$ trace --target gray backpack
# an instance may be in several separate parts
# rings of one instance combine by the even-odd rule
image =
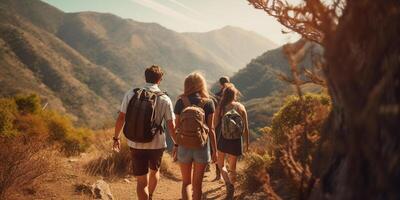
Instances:
[[[228,111],[223,115],[221,120],[222,124],[222,136],[226,139],[231,140],[240,139],[244,130],[244,125],[242,117],[237,111],[235,106],[230,110]]]

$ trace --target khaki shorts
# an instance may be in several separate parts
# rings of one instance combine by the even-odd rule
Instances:
[[[154,171],[158,171],[160,167],[163,153],[165,149],[135,149],[131,148],[132,161],[133,169],[133,175],[136,176],[140,176],[145,175],[149,172],[149,168]]]

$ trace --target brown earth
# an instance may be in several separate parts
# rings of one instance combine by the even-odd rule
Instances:
[[[62,168],[57,173],[41,182],[36,184],[32,189],[25,189],[22,193],[15,197],[17,199],[31,200],[43,199],[58,200],[62,199],[69,200],[73,199],[80,200],[93,199],[90,195],[75,191],[76,186],[82,184],[91,185],[103,177],[97,176],[91,176],[86,174],[83,167],[86,162],[92,158],[92,156],[88,154],[82,154],[82,156],[70,158],[62,158],[61,164]],[[154,199],[172,200],[181,199],[181,181],[178,163],[167,163],[170,172],[172,172],[172,176],[161,175],[161,179],[154,194]],[[136,184],[135,178],[130,176],[122,178],[116,178],[112,179],[106,178],[104,179],[110,187],[115,200],[137,200],[135,188]],[[222,180],[218,181],[212,181],[215,176],[215,165],[213,165],[210,172],[206,172],[203,184],[204,199],[214,199],[212,200],[224,199],[225,193],[224,184]]]

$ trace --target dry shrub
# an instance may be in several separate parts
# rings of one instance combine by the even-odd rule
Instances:
[[[91,130],[82,128],[76,128],[69,117],[54,111],[45,111],[41,110],[40,97],[34,94],[29,95],[19,95],[12,98],[0,98],[0,136],[14,136],[19,135],[39,137],[51,143],[56,144],[62,148],[60,150],[68,156],[76,155],[87,150],[92,142],[93,134]]]
[[[289,97],[287,101],[282,107],[274,116],[271,128],[266,128],[259,130],[265,134],[260,140],[255,143],[257,148],[253,148],[254,155],[250,155],[246,160],[246,166],[248,175],[244,177],[244,184],[250,192],[261,188],[271,199],[295,199],[306,189],[308,182],[312,180],[310,166],[318,144],[320,136],[320,131],[330,109],[330,101],[328,97],[324,95],[307,94],[301,99],[295,96]],[[272,144],[267,145],[268,149],[258,148],[264,144]],[[262,159],[265,154],[275,159]]]
[[[21,133],[28,136],[38,136],[42,137],[47,138],[49,134],[49,130],[47,125],[46,123],[40,116],[31,114],[27,114],[25,115],[21,115],[16,118],[14,122],[14,127]]]
[[[19,192],[20,190],[33,185],[52,173],[56,171],[58,163],[54,151],[45,143],[40,138],[34,137],[17,136],[15,137],[0,137],[0,181],[0,199],[12,199],[13,195]]]
[[[261,188],[264,184],[264,180],[259,177],[263,177],[265,173],[265,169],[272,163],[273,159],[271,156],[266,153],[262,154],[258,153],[249,153],[245,155],[244,160],[246,167],[242,174],[240,174],[240,178],[244,190],[251,193],[255,192]]]
[[[96,154],[96,158],[88,162],[85,166],[85,170],[88,174],[93,175],[98,175],[111,178],[118,177],[124,177],[131,174],[132,170],[131,153],[129,148],[124,140],[121,141],[122,145],[120,152],[115,152],[111,150],[112,142],[111,137],[112,133],[106,131],[96,133],[96,137],[94,140],[94,151]],[[161,166],[160,171],[163,175],[169,178],[177,180],[177,176],[172,169],[174,164],[172,158],[169,153],[164,153]]]
[[[62,115],[56,112],[49,111],[45,112],[42,112],[41,115],[42,118],[46,123],[49,130],[49,137],[50,141],[56,142],[61,145],[61,151],[68,156],[76,155],[87,150],[90,146],[93,141],[94,134],[91,130],[83,128],[75,128],[71,120],[68,116]]]
[[[126,145],[122,145],[120,152],[103,152],[101,156],[93,160],[86,164],[85,169],[86,172],[91,175],[100,175],[104,177],[123,177],[127,175],[132,171],[131,157],[130,148]],[[111,150],[111,145],[109,147]]]

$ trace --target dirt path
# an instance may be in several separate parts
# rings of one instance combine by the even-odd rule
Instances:
[[[168,200],[176,200],[181,198],[181,183],[179,175],[179,166],[173,162],[171,168],[177,176],[178,180],[169,178],[161,175],[161,179],[156,189],[153,199]],[[218,181],[212,181],[215,177],[215,168],[211,167],[211,172],[206,172],[203,184],[204,199],[217,200],[224,198],[225,194],[224,184],[222,180]],[[135,178],[131,177],[133,178],[128,178],[129,182],[125,180],[118,180],[110,183],[110,186],[115,199],[122,200],[137,200],[136,196],[135,187],[136,187]]]
[[[19,196],[17,199],[32,200],[42,199],[67,200],[88,200],[93,198],[85,194],[76,193],[75,187],[80,184],[90,185],[103,177],[90,176],[85,173],[81,164],[88,158],[76,157],[78,158],[63,158],[62,161],[63,169],[52,177],[49,178],[35,187],[35,193],[26,195]],[[156,189],[153,200],[176,200],[181,198],[181,181],[179,167],[177,163],[167,162],[168,166],[169,176],[161,175],[161,179]],[[136,181],[134,177],[128,177],[124,178],[117,178],[112,180],[108,179],[104,179],[109,185],[115,200],[136,200]],[[206,172],[203,184],[203,199],[217,200],[224,199],[225,195],[225,188],[222,180],[216,181],[212,181],[215,177],[215,165],[212,165],[210,172]]]

